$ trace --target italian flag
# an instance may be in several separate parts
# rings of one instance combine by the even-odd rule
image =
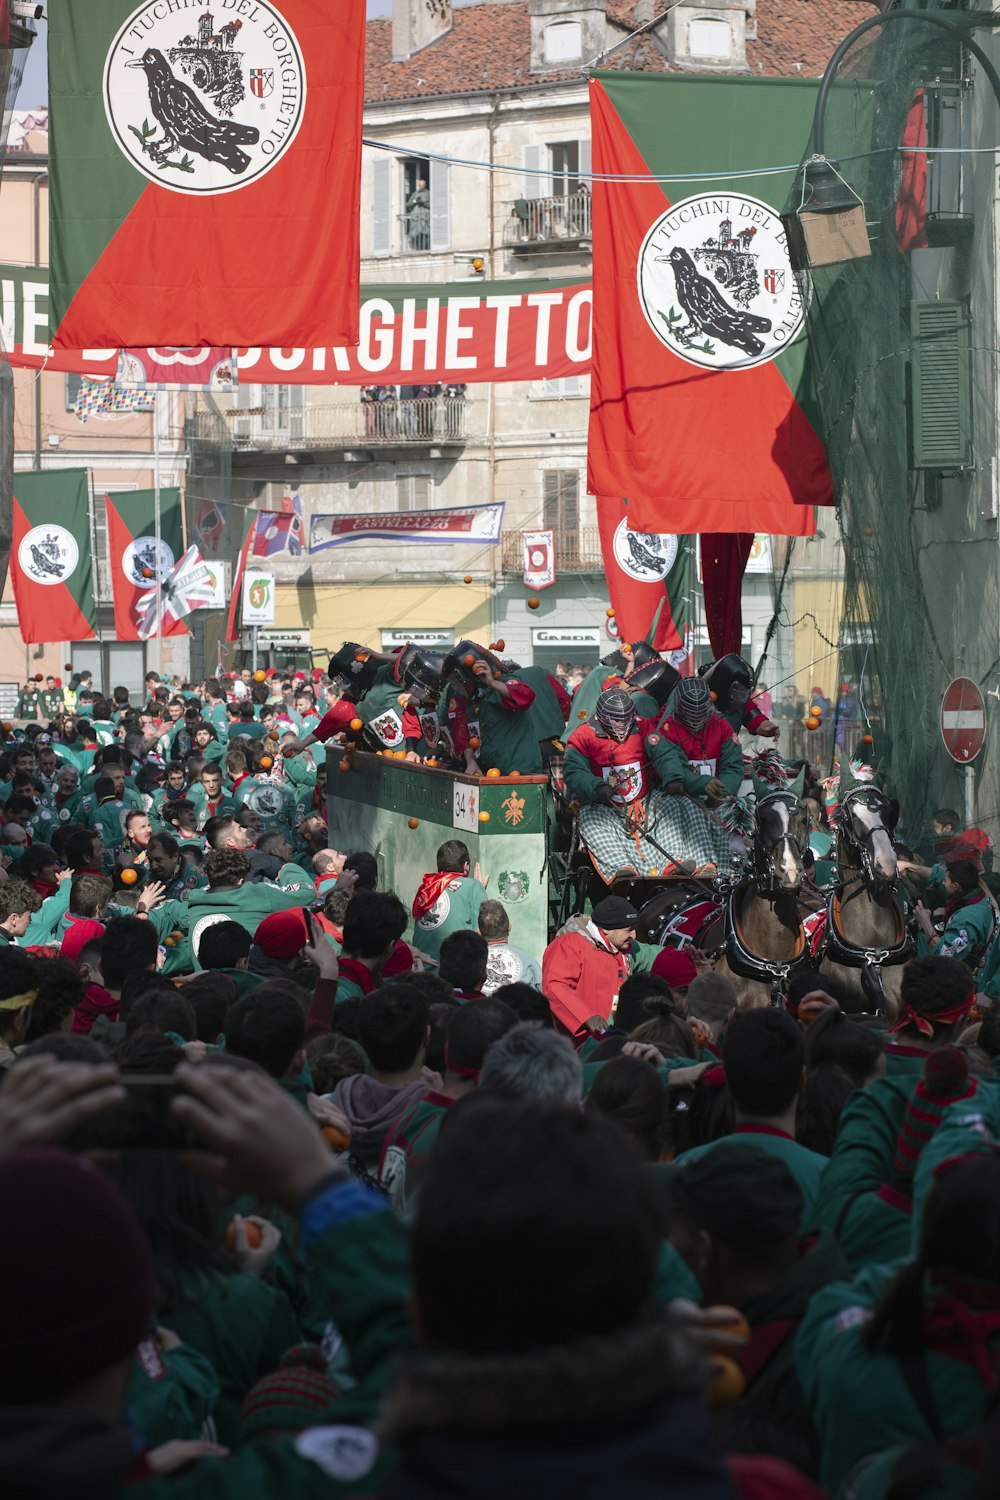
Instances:
[[[771,355],[769,340],[778,343],[789,298],[797,295],[779,220],[793,174],[737,176],[740,171],[796,161],[809,132],[818,81],[603,73],[590,86],[594,174],[622,175],[633,180],[593,183],[594,343],[587,488],[597,496],[629,496],[629,527],[648,533],[728,532],[810,536],[815,530],[814,506],[834,504],[831,478],[814,419],[805,335],[801,327]],[[709,179],[665,183],[655,174],[711,173]],[[673,204],[679,212],[672,222],[655,229]],[[664,295],[650,297],[645,275]]]
[[[224,346],[329,346],[357,344],[359,327],[359,213],[365,5],[359,0],[49,0],[50,250],[53,344],[57,349]]]
[[[14,475],[11,574],[20,631],[26,644],[92,639],[97,635],[97,614],[93,583],[87,470],[22,473]]]
[[[111,574],[116,638],[121,641],[143,640],[139,630],[139,605],[156,585],[156,557],[155,490],[141,490],[105,496],[109,566]],[[160,488],[160,582],[184,553],[180,491],[176,488]],[[172,617],[160,632],[164,637],[188,634],[183,621]]]

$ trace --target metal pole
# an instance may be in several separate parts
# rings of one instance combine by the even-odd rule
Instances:
[[[964,775],[963,779],[964,801],[964,820],[966,828],[973,826],[975,819],[975,773],[974,766],[970,763],[963,767]]]
[[[162,646],[161,621],[159,617],[159,602],[162,579],[161,558],[161,502],[160,479],[160,420],[162,393],[158,390],[154,396],[154,524],[155,550],[155,585],[157,605],[157,617],[155,635],[155,670],[162,678]]]
[[[255,673],[258,670],[259,632],[259,626],[253,624],[251,631],[252,668]]]

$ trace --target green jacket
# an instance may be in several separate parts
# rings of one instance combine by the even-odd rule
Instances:
[[[934,1438],[894,1354],[867,1350],[863,1340],[873,1309],[904,1262],[866,1267],[853,1282],[838,1282],[816,1292],[799,1328],[795,1349],[799,1376],[821,1442],[820,1482],[830,1495],[836,1494],[855,1464],[892,1446],[932,1442]],[[924,1359],[927,1376],[939,1423],[947,1439],[975,1433],[984,1421],[991,1395],[977,1367],[931,1350]]]
[[[681,745],[672,742],[661,732],[646,737],[646,752],[664,787],[674,780],[680,781],[685,793],[694,798],[700,798],[713,777],[696,771]],[[721,781],[729,795],[738,796],[744,775],[743,758],[739,740],[730,736],[720,743],[715,778]]]
[[[393,676],[393,667],[386,665],[379,670],[374,684],[363,697],[358,706],[358,716],[363,722],[368,738],[380,748],[396,750],[407,748],[403,728],[403,710],[397,701],[403,689]]]
[[[160,1351],[151,1338],[139,1345],[126,1400],[126,1413],[130,1423],[150,1449],[177,1438],[195,1440],[204,1436],[207,1422],[212,1419],[220,1394],[219,1382],[211,1361],[186,1343],[170,1351]]]
[[[58,945],[61,941],[61,929],[65,915],[68,912],[72,880],[64,880],[58,886],[53,895],[45,899],[38,911],[32,914],[27,930],[21,942],[24,947],[33,946]]]
[[[479,907],[487,897],[486,887],[472,877],[455,873],[428,910],[414,921],[412,943],[423,952],[436,959],[444,939],[453,932],[461,930],[477,931]],[[425,882],[435,877],[424,876]]]
[[[978,968],[992,942],[994,908],[983,890],[978,890],[957,904],[948,917],[939,943],[932,947],[923,933],[918,937],[918,953],[934,952],[937,956],[953,958],[965,963],[974,971]]]
[[[246,883],[242,886],[214,890],[208,889],[192,891],[187,904],[190,937],[197,967],[196,952],[201,930],[206,923],[221,918],[238,922],[253,936],[265,917],[276,911],[308,906],[316,894],[312,888],[302,891],[285,891],[266,883]]]
[[[540,774],[543,769],[534,703],[526,709],[509,709],[496,693],[486,688],[468,708],[469,719],[479,721],[481,747],[475,754],[482,770],[497,767],[504,776],[515,770],[523,775]],[[525,680],[520,672],[505,675],[500,681],[507,683]]]
[[[800,1228],[803,1233],[813,1228],[817,1221],[816,1206],[821,1184],[830,1162],[827,1158],[801,1145],[783,1132],[766,1127],[747,1124],[738,1127],[733,1136],[721,1139],[739,1138],[741,1142],[754,1146],[784,1162],[795,1178],[803,1194],[804,1204]],[[717,1142],[712,1141],[683,1152],[678,1160],[694,1160],[712,1151]]]
[[[561,740],[565,732],[566,723],[556,694],[543,667],[529,666],[518,669],[517,676],[535,691],[535,700],[529,710],[535,725],[538,741]]]

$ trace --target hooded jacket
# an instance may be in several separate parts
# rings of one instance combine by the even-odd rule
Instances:
[[[427,1093],[427,1083],[421,1080],[400,1086],[390,1086],[362,1073],[341,1080],[329,1097],[334,1105],[346,1115],[352,1127],[351,1151],[371,1173],[377,1169],[386,1138],[397,1120]]]
[[[627,952],[619,952],[611,947],[600,930],[586,916],[575,916],[564,925],[546,948],[542,962],[542,987],[556,1018],[571,1034],[575,1034],[593,1015],[610,1018],[621,985],[631,973],[648,970],[660,949],[641,944],[633,940]]]

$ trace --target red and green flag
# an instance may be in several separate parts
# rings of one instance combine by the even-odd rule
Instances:
[[[243,578],[246,566],[256,535],[258,517],[260,513],[255,510],[248,510],[245,514],[243,530],[243,538],[234,569],[231,598],[227,620],[225,639],[228,643],[237,640],[239,635],[238,617],[242,592]]]
[[[685,535],[643,533],[627,529],[628,501],[598,496],[597,513],[607,584],[620,638],[627,642],[646,640],[664,653],[682,649],[687,622],[687,602],[693,546],[692,538]]]
[[[781,212],[794,172],[744,174],[797,160],[809,133],[818,81],[602,72],[590,85],[593,172],[630,179],[593,183],[594,331],[588,487],[594,495],[629,496],[629,524],[648,534],[723,532],[811,535],[815,528],[813,506],[835,503],[811,394],[802,294],[789,263]],[[706,173],[700,180],[657,182],[656,176]]]
[[[26,644],[68,642],[94,638],[97,633],[97,613],[93,582],[87,470],[19,473],[14,476],[11,573],[20,632]]]
[[[360,169],[365,0],[112,0],[52,0],[49,6],[50,246],[53,344],[62,349],[147,347],[352,345],[358,341]]]
[[[157,584],[156,491],[149,489],[105,495],[109,564],[113,594],[116,638],[120,641],[137,641],[143,638],[139,631],[139,610]],[[184,553],[180,491],[176,488],[160,488],[159,578],[163,579]],[[171,623],[160,632],[165,636],[188,634],[182,620],[171,619]]]

